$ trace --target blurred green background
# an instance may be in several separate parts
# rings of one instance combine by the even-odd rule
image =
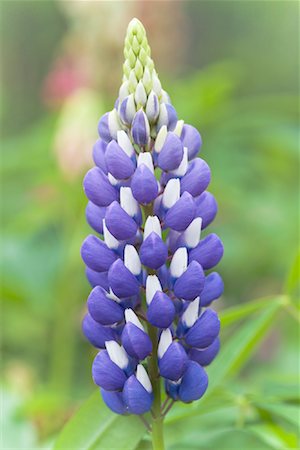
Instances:
[[[225,254],[219,269],[225,281],[225,294],[216,307],[221,311],[257,298],[287,294],[292,301],[282,307],[260,340],[255,354],[236,374],[232,394],[238,412],[230,424],[232,431],[213,441],[211,448],[297,448],[295,426],[300,414],[294,409],[288,409],[275,420],[272,413],[261,407],[253,420],[250,398],[256,388],[264,396],[271,385],[286,407],[294,407],[298,401],[299,357],[297,349],[299,330],[296,320],[297,310],[295,304],[298,269],[295,264],[299,242],[299,102],[299,4],[295,1],[212,1],[156,2],[140,0],[136,2],[1,1],[1,110],[2,154],[1,158],[2,250],[2,356],[3,448],[50,448],[57,433],[76,408],[94,390],[90,372],[92,358],[95,352],[82,336],[80,326],[89,289],[79,251],[82,240],[89,232],[84,215],[86,200],[82,191],[82,177],[91,163],[91,147],[97,136],[97,123],[100,116],[113,105],[122,76],[122,47],[127,24],[132,17],[137,16],[145,25],[157,70],[181,118],[199,128],[204,141],[202,156],[211,166],[213,177],[210,188],[219,202],[219,215],[209,231],[217,232],[224,242]],[[178,447],[170,441],[170,448],[202,448],[196,430],[202,426],[195,423],[190,442],[181,429],[182,446]],[[254,438],[242,435],[241,430],[246,420],[263,426]],[[216,416],[211,422],[203,422],[205,430],[216,429],[220,419]],[[234,334],[235,327],[224,330],[224,340]]]

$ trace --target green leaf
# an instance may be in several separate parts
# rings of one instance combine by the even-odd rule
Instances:
[[[287,278],[285,288],[286,292],[290,295],[296,295],[298,290],[298,293],[300,293],[300,248],[293,263]]]
[[[241,328],[237,330],[225,345],[223,346],[217,359],[208,370],[210,383],[208,392],[209,396],[217,386],[222,383],[225,377],[238,371],[250,358],[258,344],[260,343],[268,331],[270,326],[274,323],[274,317],[276,313],[282,306],[285,302],[285,297],[275,297],[272,302],[269,299],[269,305],[258,316],[247,321],[243,324]]]
[[[269,297],[258,299],[253,300],[241,305],[225,309],[219,313],[219,316],[223,327],[228,326],[243,319],[251,314],[252,314],[264,309],[270,305],[275,302],[283,303],[288,301],[287,297],[283,296],[276,297]]]
[[[298,405],[287,404],[279,403],[273,403],[255,402],[254,404],[258,409],[262,411],[266,411],[273,416],[281,418],[298,428],[300,423],[300,409]]]
[[[67,450],[65,449],[80,450],[116,449],[125,450],[134,450],[146,432],[144,427],[136,416],[121,416],[113,413],[105,406],[98,389],[80,408],[73,416],[63,429],[58,438],[53,449]]]
[[[297,437],[295,434],[287,432],[278,426],[271,424],[260,424],[247,427],[248,432],[250,431],[256,436],[263,442],[268,445],[273,449],[284,450],[288,448],[297,448]]]

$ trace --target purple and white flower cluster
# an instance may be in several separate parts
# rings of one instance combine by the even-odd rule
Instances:
[[[93,148],[94,166],[84,177],[84,190],[89,201],[86,210],[87,221],[97,234],[89,235],[83,243],[81,251],[88,279],[93,288],[87,300],[88,312],[83,321],[83,332],[92,344],[100,350],[94,361],[92,371],[94,382],[100,387],[104,401],[116,413],[142,414],[150,410],[153,400],[151,377],[149,373],[149,358],[157,358],[158,376],[163,378],[167,395],[173,399],[189,402],[199,399],[207,389],[208,379],[204,367],[212,361],[218,352],[220,323],[217,314],[209,305],[223,293],[223,282],[218,272],[209,272],[223,256],[223,244],[216,234],[208,234],[200,240],[200,234],[213,220],[218,209],[213,195],[206,190],[210,181],[210,170],[206,162],[197,156],[202,146],[201,136],[195,128],[179,120],[166,92],[162,90],[150,53],[144,28],[135,18],[129,26],[125,42],[125,57],[123,82],[114,109],[100,119],[98,130],[100,137]]]

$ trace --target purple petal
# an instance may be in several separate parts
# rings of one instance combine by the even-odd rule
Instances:
[[[146,266],[152,269],[157,269],[163,265],[166,261],[168,254],[168,250],[165,244],[161,238],[155,232],[151,232],[149,236],[145,239],[140,248],[139,254],[141,262]]]
[[[100,137],[106,142],[110,142],[110,141],[112,138],[110,133],[108,120],[109,114],[110,113],[105,113],[100,119],[98,125],[98,132]]]
[[[214,359],[218,353],[220,348],[220,339],[217,337],[213,342],[211,345],[204,349],[198,349],[192,348],[189,352],[189,358],[195,361],[202,366],[206,366],[210,364]]]
[[[151,353],[152,349],[152,344],[148,334],[132,323],[128,322],[125,326],[123,330],[121,338],[122,344],[129,355],[140,360],[144,359]]]
[[[160,281],[162,287],[165,289],[169,288],[169,271],[166,265],[162,265],[158,270],[158,272],[157,274]]]
[[[127,408],[124,402],[122,392],[106,391],[106,390],[102,388],[100,389],[103,400],[110,410],[117,414],[121,414],[122,415],[127,413]]]
[[[93,235],[89,235],[84,241],[81,248],[81,255],[83,260],[88,267],[93,270],[99,272],[104,272],[108,270],[111,265],[117,258],[116,254],[112,250],[108,248],[104,242],[97,237]]]
[[[109,288],[107,273],[108,272],[96,272],[88,267],[86,267],[85,272],[88,281],[92,287],[99,286],[100,286],[107,291]]]
[[[182,142],[184,147],[188,148],[188,159],[190,160],[197,156],[197,155],[201,148],[202,144],[202,140],[200,134],[196,128],[188,124],[184,124],[180,138]]]
[[[163,292],[157,291],[154,296],[148,308],[147,313],[147,319],[153,326],[164,329],[168,328],[172,323],[174,319],[175,315],[175,307],[172,300]]]
[[[105,217],[105,222],[107,227],[110,232],[116,239],[120,240],[124,240],[132,238],[136,233],[138,228],[137,224],[134,219],[127,214],[117,201],[114,201],[107,209]]]
[[[187,192],[184,192],[179,199],[167,212],[165,218],[165,225],[170,228],[176,231],[184,231],[192,221],[194,219],[195,215],[196,208],[195,203],[191,194]]]
[[[179,386],[181,385],[176,382],[173,382],[167,379],[165,379],[165,388],[166,392],[172,399],[177,400],[178,400]]]
[[[98,167],[94,167],[88,171],[84,179],[83,184],[84,190],[87,197],[94,203],[99,206],[107,206],[114,201],[118,199],[118,193],[116,189],[111,185],[106,175]]]
[[[125,266],[123,262],[119,259],[111,266],[108,273],[108,277],[109,283],[113,291],[118,297],[123,298],[134,296],[139,293],[139,284],[136,278]]]
[[[209,305],[213,300],[215,300],[221,296],[224,290],[224,284],[222,279],[220,275],[216,272],[212,272],[206,277],[204,287],[201,293],[200,299],[201,305],[205,307]]]
[[[112,140],[107,146],[105,157],[105,161],[109,172],[118,180],[122,179],[126,179],[130,177],[134,173],[135,167],[133,162],[129,156],[125,152],[118,144],[116,141]]]
[[[98,139],[94,145],[93,148],[93,159],[96,165],[106,174],[107,174],[107,168],[105,160],[105,153],[107,145],[108,144],[101,139]]]
[[[159,361],[159,367],[160,375],[165,378],[175,381],[179,379],[183,374],[185,370],[187,361],[188,359],[185,351],[181,344],[177,342],[172,342],[162,357]]]
[[[106,272],[98,272],[94,271],[88,267],[86,267],[86,276],[89,282],[92,287],[99,286],[103,287],[106,291],[109,289],[108,278],[108,273]]]
[[[142,146],[147,145],[150,135],[150,129],[147,117],[145,113],[140,109],[135,115],[132,124],[131,133],[132,131],[132,137],[135,143],[138,145]]]
[[[158,119],[157,132],[158,132],[160,128],[164,125],[166,125],[168,129],[168,130],[173,131],[177,123],[178,117],[177,119],[177,114],[175,109],[171,104],[167,103],[162,103],[160,107],[160,114]]]
[[[105,342],[111,340],[116,340],[116,334],[114,330],[109,327],[106,327],[100,324],[93,319],[90,314],[86,314],[82,322],[82,331],[86,338],[90,341],[92,345],[98,348],[105,348]]]
[[[91,292],[88,298],[87,302],[87,306],[92,318],[103,325],[111,325],[118,322],[122,321],[124,318],[124,312],[122,307],[115,301],[107,297],[107,293],[104,289],[97,285]]]
[[[189,192],[193,197],[200,195],[207,187],[210,181],[211,176],[209,167],[205,161],[199,158],[197,158],[190,163],[189,168],[187,172],[181,179],[181,194],[185,191]]]
[[[126,124],[131,124],[133,119],[136,112],[135,104],[134,103],[133,96],[127,96],[121,103],[119,108],[119,112],[121,120]]]
[[[177,113],[175,109],[171,104],[167,103],[166,102],[166,106],[168,117],[168,122],[167,126],[168,130],[174,130],[178,120]]]
[[[206,391],[208,384],[208,378],[206,373],[204,369],[197,363],[193,361],[189,361],[187,367],[186,371],[183,376],[179,389],[179,396],[180,400],[186,403],[200,399]]]
[[[218,208],[217,203],[214,197],[210,192],[206,191],[201,194],[201,195],[196,198],[195,197],[196,208],[196,212],[195,216],[197,217],[201,217],[202,219],[202,229],[205,229],[214,219],[217,213]]]
[[[171,132],[169,132],[166,138],[163,146],[159,154],[157,159],[158,163],[158,166],[162,169],[166,171],[175,169],[179,166],[183,156],[183,147],[181,142],[178,136]]]
[[[154,175],[150,170],[145,164],[141,164],[136,170],[132,178],[131,183],[131,187],[133,195],[138,202],[144,204],[150,203],[157,197],[158,191],[158,186],[157,181]]]
[[[195,323],[189,330],[185,336],[185,340],[187,344],[193,347],[200,348],[205,348],[212,344],[218,335],[220,330],[220,321],[218,317],[216,312],[210,309],[206,309],[204,312]]]
[[[93,363],[92,370],[92,374],[94,383],[108,391],[114,391],[122,389],[126,380],[126,376],[123,370],[113,362],[111,360],[106,350],[101,350],[96,356]]]
[[[128,378],[124,386],[123,393],[123,398],[126,405],[130,413],[139,415],[145,413],[150,410],[152,403],[153,399],[153,395],[147,391],[137,379],[134,374]]]
[[[86,218],[88,223],[94,230],[100,234],[103,234],[103,220],[105,216],[106,211],[106,207],[100,207],[89,201],[86,208]]]
[[[207,236],[202,240],[199,243],[195,248],[190,251],[189,256],[189,262],[196,260],[202,266],[205,271],[215,266],[220,261],[222,257],[224,252],[223,245],[220,239],[216,234],[212,233]]]
[[[202,268],[200,264],[193,260],[188,266],[187,270],[176,280],[174,287],[174,293],[176,297],[181,298],[185,300],[193,300],[199,296],[204,286],[205,280],[205,276]]]

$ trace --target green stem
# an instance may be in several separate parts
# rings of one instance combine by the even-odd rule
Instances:
[[[148,360],[148,372],[152,386],[154,398],[153,401],[152,414],[153,412],[152,431],[152,442],[153,450],[164,450],[163,421],[164,418],[161,413],[161,389],[159,373],[158,366],[158,358],[157,354],[158,346],[158,339],[157,328],[153,327],[150,323],[147,323],[147,327],[148,333],[152,343],[152,353]],[[144,221],[146,221],[147,217],[153,214],[153,206],[154,205],[150,204],[143,207]],[[148,271],[148,273],[154,273],[156,272]]]
[[[152,440],[153,450],[164,450],[163,425],[163,417],[161,414],[161,392],[160,379],[158,369],[158,365],[157,350],[158,344],[157,329],[149,324],[147,324],[149,336],[152,342],[153,348],[152,354],[149,358],[148,369],[153,391],[154,398],[153,403],[153,411],[152,434]]]

